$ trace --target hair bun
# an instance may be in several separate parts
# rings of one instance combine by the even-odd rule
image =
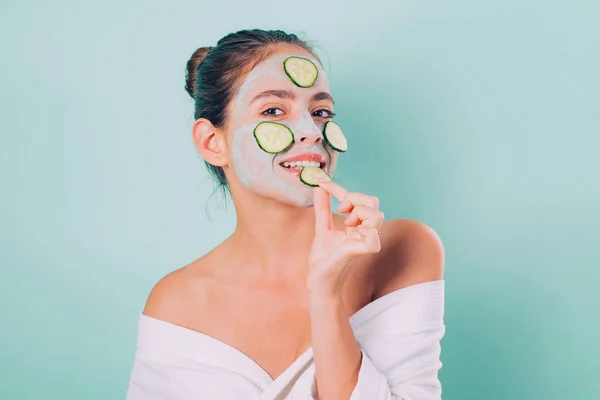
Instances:
[[[185,85],[185,89],[190,96],[194,99],[194,93],[196,82],[198,68],[207,54],[213,47],[200,47],[194,52],[188,61],[186,67]]]

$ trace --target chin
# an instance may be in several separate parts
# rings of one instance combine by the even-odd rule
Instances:
[[[308,208],[314,206],[314,197],[313,193],[311,189],[307,191],[296,191],[279,194],[273,197],[273,199],[287,204],[296,207],[304,208]]]
[[[315,204],[312,193],[311,191],[310,196],[305,195],[302,193],[294,192],[296,193],[291,193],[279,194],[271,196],[271,200],[274,200],[294,207],[307,208],[311,207]]]
[[[299,207],[306,208],[308,208],[314,206],[314,202],[313,198],[309,198],[311,199],[303,199],[303,201],[297,201],[293,204]]]
[[[291,184],[288,182],[274,180],[270,181],[260,180],[256,179],[251,182],[246,182],[247,186],[254,194],[264,198],[269,201],[274,201],[295,207],[308,208],[314,206],[314,189],[298,181]]]

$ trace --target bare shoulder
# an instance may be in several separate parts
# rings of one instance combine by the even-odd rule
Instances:
[[[382,250],[376,266],[375,277],[375,291],[374,298],[380,297],[393,291],[419,283],[443,279],[445,256],[444,247],[441,239],[435,230],[426,224],[415,220],[405,219],[397,219],[384,222],[381,230]]]
[[[201,258],[168,274],[158,281],[151,291],[147,299],[143,313],[144,315],[180,325],[186,325],[190,318],[191,310],[206,302],[204,301],[209,292],[209,287],[205,271],[207,262],[205,258]]]

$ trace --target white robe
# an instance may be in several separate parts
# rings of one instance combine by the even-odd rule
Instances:
[[[141,314],[139,323],[137,347],[127,395],[127,400],[300,400],[316,400],[315,366],[312,347],[301,355],[275,380],[251,358],[235,348],[211,336]],[[363,357],[357,383],[349,400],[441,400],[441,385],[437,374],[442,365],[440,358],[441,349],[440,342],[445,333],[444,316],[444,279],[417,284],[397,290],[381,297],[363,307],[350,317],[350,322]]]

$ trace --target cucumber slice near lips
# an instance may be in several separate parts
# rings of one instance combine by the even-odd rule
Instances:
[[[300,173],[300,180],[305,184],[312,187],[316,187],[319,186],[318,181],[323,180],[332,181],[331,177],[322,169],[319,167],[307,166],[303,167]]]
[[[336,123],[332,121],[328,121],[325,125],[323,132],[324,139],[328,143],[330,147],[339,152],[343,152],[347,151],[348,147],[348,143],[346,138],[341,129]]]
[[[290,147],[294,141],[294,136],[292,131],[286,126],[279,123],[268,121],[263,121],[256,126],[253,133],[259,147],[266,152],[275,154],[283,151]]]
[[[301,57],[293,56],[288,58],[283,62],[284,70],[285,72],[295,85],[304,88],[313,86],[318,76],[318,69],[312,61]]]

